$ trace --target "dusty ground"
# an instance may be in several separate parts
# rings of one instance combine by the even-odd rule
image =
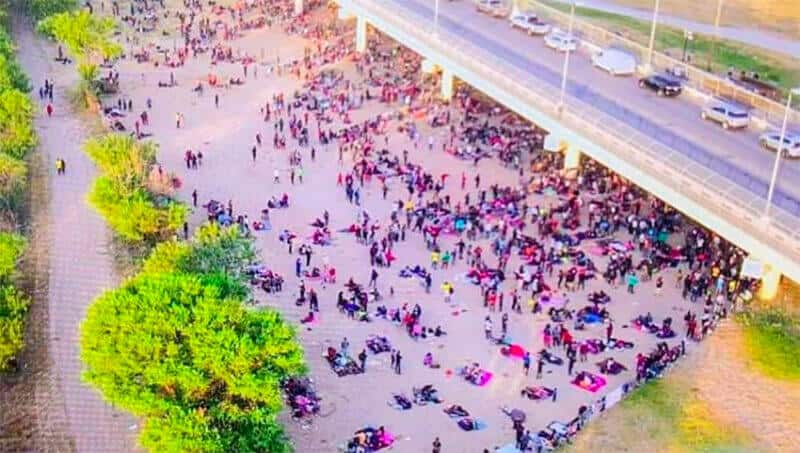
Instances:
[[[390,308],[406,302],[422,304],[425,324],[443,325],[449,334],[441,340],[416,343],[388,322],[361,324],[340,315],[334,308],[336,294],[349,276],[365,283],[368,277],[365,252],[349,235],[339,234],[330,248],[315,248],[315,265],[326,259],[339,270],[340,284],[327,287],[308,282],[320,292],[321,320],[300,332],[313,377],[324,400],[322,413],[309,428],[287,420],[287,427],[301,452],[328,452],[365,424],[383,424],[400,437],[394,451],[407,452],[425,451],[436,434],[441,437],[446,451],[470,452],[507,443],[513,436],[509,420],[498,410],[504,404],[527,410],[531,428],[538,428],[554,419],[569,420],[579,405],[599,397],[631,377],[630,373],[610,379],[608,387],[593,395],[568,384],[564,368],[549,367],[541,383],[559,388],[559,403],[536,403],[519,398],[520,386],[537,384],[533,376],[523,377],[520,364],[498,355],[497,348],[482,339],[482,320],[486,313],[478,300],[478,290],[464,281],[465,264],[434,272],[434,294],[425,295],[416,282],[397,278],[396,272],[404,265],[427,264],[428,256],[416,233],[397,249],[399,260],[392,269],[380,269],[379,285],[384,294],[393,286],[396,295],[385,302]],[[293,259],[276,237],[286,227],[304,237],[312,231],[307,224],[328,208],[335,228],[343,228],[355,220],[356,208],[348,204],[334,180],[342,168],[337,164],[335,147],[319,148],[316,162],[311,162],[308,148],[303,149],[306,182],[290,186],[285,152],[271,149],[273,126],[260,120],[259,109],[274,93],[291,93],[302,85],[295,79],[264,74],[246,79],[245,86],[220,91],[220,107],[215,109],[210,91],[200,98],[189,89],[211,70],[221,75],[242,75],[238,65],[209,66],[204,57],[174,71],[180,87],[156,88],[157,80],[167,80],[170,71],[126,62],[121,66],[124,95],[134,100],[134,112],[142,111],[146,98],[153,99],[150,130],[161,147],[159,158],[166,169],[177,171],[185,183],[179,196],[189,202],[191,190],[198,189],[200,201],[233,199],[235,211],[255,216],[270,197],[287,191],[293,203],[289,210],[272,212],[273,230],[256,236],[265,262],[288,278],[285,292],[277,297],[261,297],[262,304],[277,307],[294,323],[306,313],[293,304],[297,282],[293,275]],[[725,417],[750,430],[772,420],[759,441],[776,449],[797,444],[797,427],[773,420],[793,420],[791,409],[798,406],[792,389],[760,393],[754,384],[775,385],[750,375],[737,358],[735,343],[726,332],[690,352],[692,356],[684,368],[697,382],[698,393]],[[34,404],[37,426],[49,427],[55,445],[49,449],[22,442],[20,450],[132,451],[134,427],[127,417],[114,414],[93,391],[82,388],[75,378],[76,357],[64,351],[54,357],[65,359],[69,373],[58,367],[38,376],[35,386],[50,383],[51,394],[29,390],[37,398],[13,404]],[[652,284],[645,284],[634,297],[614,290],[612,308],[618,337],[635,341],[638,351],[650,349],[655,339],[622,327],[632,316],[650,310],[658,321],[667,315],[679,319],[689,303],[680,300],[671,284],[659,300],[652,295]],[[369,356],[365,375],[337,378],[320,356],[325,345],[337,345],[346,335],[354,352],[360,351],[367,334],[384,334],[403,352],[405,372],[401,377],[390,372],[387,355]],[[409,148],[412,160],[421,162],[435,175],[446,172],[454,175],[446,191],[461,199],[455,180],[463,170],[470,178],[480,171],[483,186],[515,180],[512,173],[493,162],[482,162],[478,168],[422,146],[416,150],[408,140],[393,134],[389,147],[395,154]],[[434,384],[448,403],[459,403],[490,426],[482,432],[464,433],[436,407],[416,407],[406,414],[386,406],[391,392],[405,392],[428,382]],[[48,160],[69,150],[70,186],[52,188],[75,196],[70,207],[89,210],[80,197],[92,173],[86,166],[76,175],[71,171],[80,160],[80,134],[54,130],[45,144]],[[250,33],[233,45],[253,55],[301,56],[304,42],[275,29]],[[515,341],[534,351],[541,347],[540,331],[545,318],[511,314],[509,333]],[[444,373],[469,361],[477,361],[496,375],[487,388],[478,388]],[[102,232],[93,244],[48,251],[62,260],[84,263],[88,253],[108,254]],[[363,188],[364,205],[373,217],[386,219],[390,209],[375,185]],[[200,170],[186,170],[182,155],[186,148],[203,151],[205,158]],[[457,306],[447,307],[436,289],[443,280],[455,282]],[[356,122],[391,108],[373,102],[353,115]],[[110,277],[110,261],[97,267],[82,265],[74,279],[89,273]],[[61,298],[50,296],[50,311],[33,317],[52,324],[47,317],[66,309]],[[266,142],[254,163],[249,156],[256,132],[261,132]],[[430,350],[444,367],[440,370],[423,369],[421,359]],[[612,436],[593,447],[611,450],[617,425],[601,427]],[[186,115],[186,127],[176,130],[173,123],[176,111]],[[586,290],[569,295],[574,306],[583,306]],[[59,392],[64,380],[81,391],[68,396]],[[633,350],[615,356],[632,369]],[[405,196],[402,187],[391,186],[389,201]],[[602,336],[602,329],[595,326],[578,338]],[[596,371],[596,357],[575,368]],[[282,183],[273,185],[271,175],[274,168],[281,170]],[[37,52],[38,45],[23,41],[23,52]],[[205,216],[199,209],[191,220],[194,228]],[[68,345],[46,334],[54,348]],[[82,293],[79,302],[86,305],[94,296]],[[733,373],[748,379],[721,381]],[[80,319],[80,312],[68,311],[69,319]],[[54,142],[55,137],[70,137],[70,143]],[[337,66],[353,76],[352,65]],[[536,203],[556,203],[556,199],[535,199]],[[79,229],[79,237],[96,234]],[[608,288],[595,282],[588,289]],[[614,411],[599,424],[615,419]],[[67,340],[76,332],[62,332]],[[493,314],[497,330],[500,316]],[[423,129],[426,138],[435,132]]]

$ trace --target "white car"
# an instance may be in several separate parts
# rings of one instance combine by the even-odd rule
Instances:
[[[719,100],[714,100],[705,106],[701,112],[701,118],[705,120],[710,120],[721,124],[724,129],[739,128],[746,128],[749,124],[750,116],[747,109],[731,101]]]
[[[492,16],[499,17],[503,17],[507,16],[509,12],[504,0],[479,0],[476,4],[476,8],[478,12],[486,13]]]
[[[550,32],[551,27],[549,23],[539,20],[535,13],[520,13],[512,16],[510,19],[510,24],[512,28],[519,28],[531,35],[544,35]]]
[[[631,75],[635,73],[637,64],[636,58],[631,54],[623,50],[612,48],[599,51],[599,52],[592,56],[592,61],[593,65],[608,72],[612,75]]]
[[[800,133],[787,132],[784,136],[783,145],[780,147],[784,153],[785,157],[796,158],[800,158]],[[759,142],[763,148],[772,151],[776,151],[779,149],[780,135],[780,131],[775,131],[762,134],[759,138]]]
[[[577,50],[578,45],[578,41],[576,37],[561,31],[553,31],[545,36],[544,40],[546,46],[547,46],[558,51],[564,52],[568,51],[573,52]]]

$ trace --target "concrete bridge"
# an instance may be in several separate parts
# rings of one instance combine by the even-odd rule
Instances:
[[[762,297],[775,296],[782,274],[800,283],[800,183],[800,169],[792,163],[785,163],[769,210],[765,210],[768,187],[775,155],[758,149],[757,130],[730,132],[699,120],[701,106],[689,99],[664,99],[635,88],[635,82],[598,72],[582,55],[573,54],[563,104],[559,95],[564,55],[545,48],[540,41],[510,29],[507,20],[498,20],[476,13],[471,2],[443,2],[435,20],[434,0],[338,0],[341,18],[356,20],[356,50],[365,51],[367,43],[368,24],[426,58],[423,69],[440,71],[442,97],[452,97],[454,78],[469,84],[547,131],[562,145],[567,168],[578,166],[582,153],[613,170],[743,249],[762,264]],[[302,0],[294,0],[298,12],[303,10]]]

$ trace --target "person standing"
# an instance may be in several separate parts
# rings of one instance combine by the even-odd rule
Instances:
[[[343,339],[340,344],[341,351],[340,351],[343,356],[348,357],[349,357],[348,348],[349,350],[349,345],[350,345],[348,340],[347,337],[343,337]]]
[[[609,322],[606,328],[606,335],[607,343],[608,341],[609,343],[613,333],[613,324],[609,319]]]
[[[368,286],[373,288],[377,288],[377,284],[378,272],[373,268],[371,272],[370,281]]]
[[[359,361],[362,372],[365,372],[365,367],[367,356],[365,349],[362,349],[358,356]]]
[[[436,437],[432,445],[432,453],[441,453],[441,449],[442,445],[440,441],[439,437]]]
[[[485,338],[487,339],[491,339],[492,337],[492,322],[490,316],[486,315],[484,322],[484,328]]]
[[[529,373],[531,362],[530,352],[526,351],[523,357],[523,368],[524,374],[526,377]]]
[[[397,350],[395,358],[395,373],[399,375],[402,374],[401,371],[401,361],[402,357],[400,352],[401,351]]]
[[[536,378],[539,379],[542,377],[543,368],[544,366],[544,361],[543,359],[540,355],[537,361],[537,369]]]
[[[193,207],[197,207],[197,203],[198,195],[196,188],[192,193],[192,201]]]

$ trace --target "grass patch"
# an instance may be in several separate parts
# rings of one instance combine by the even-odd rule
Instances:
[[[705,402],[696,398],[690,391],[691,382],[670,376],[662,380],[652,381],[639,388],[608,415],[588,425],[586,436],[589,443],[583,444],[581,436],[577,439],[574,451],[597,451],[606,447],[613,449],[610,445],[599,446],[597,442],[603,438],[624,447],[629,451],[642,451],[697,452],[741,452],[752,451],[752,437],[735,427],[719,421]]]
[[[744,344],[746,353],[757,370],[769,377],[780,380],[800,383],[800,316],[787,314],[776,309],[765,310],[755,310],[741,315],[737,318],[744,328]]]
[[[719,40],[715,52],[713,36],[694,33],[694,39],[688,45],[694,66],[716,73],[724,73],[732,66],[736,71],[751,71],[759,73],[761,78],[774,83],[784,91],[800,84],[800,63],[788,57],[767,51],[760,48],[729,40]],[[617,33],[644,46],[648,46],[651,27],[649,22],[626,16],[585,7],[578,7],[575,14],[593,24]],[[682,29],[659,24],[656,31],[655,49],[662,52],[679,49],[678,54],[672,53],[678,60],[682,56],[680,51],[684,44],[684,33]],[[562,12],[569,12],[570,7],[563,3],[544,0],[543,3]]]

